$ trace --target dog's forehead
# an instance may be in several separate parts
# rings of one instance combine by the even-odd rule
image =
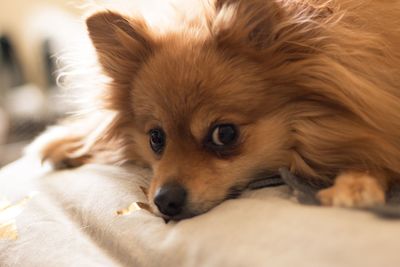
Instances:
[[[250,103],[265,93],[263,79],[258,75],[256,66],[249,62],[239,58],[233,59],[225,58],[220,51],[204,46],[180,46],[174,47],[168,47],[155,54],[142,68],[134,82],[133,94],[134,108],[140,113],[157,113],[157,109],[162,115],[177,118],[181,121],[187,120],[197,111],[217,113],[225,113],[236,112],[247,113],[254,110],[254,105]]]

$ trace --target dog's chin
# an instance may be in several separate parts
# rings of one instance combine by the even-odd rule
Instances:
[[[203,214],[206,213],[215,207],[218,206],[219,203],[223,202],[222,200],[218,202],[218,204],[208,207],[203,207],[200,209],[195,209],[191,210],[187,209],[184,210],[180,213],[176,215],[172,216],[170,216],[163,214],[159,211],[154,212],[155,215],[162,218],[167,222],[172,221],[179,221],[192,218]]]
[[[156,212],[153,212],[156,216],[161,217],[167,223],[170,221],[179,221],[192,218],[196,216],[200,215],[206,212],[207,211],[201,212],[193,212],[185,211],[173,216],[170,216],[163,214],[157,210]]]
[[[242,194],[245,189],[243,186],[236,186],[238,187],[233,187],[229,190],[227,195],[223,199],[219,200],[211,201],[212,205],[202,205],[198,205],[196,208],[188,209],[183,210],[180,214],[173,216],[168,216],[163,214],[157,210],[155,213],[158,216],[163,218],[166,222],[171,221],[179,221],[192,218],[203,214],[208,212],[219,205],[225,201],[230,199],[234,199],[238,198]]]
[[[201,214],[202,213],[197,214],[191,213],[184,213],[173,216],[162,215],[164,214],[158,215],[160,216],[166,221],[164,222],[175,221],[179,221],[192,218],[196,216]]]

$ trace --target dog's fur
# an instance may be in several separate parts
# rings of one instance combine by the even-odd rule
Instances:
[[[179,181],[189,192],[188,204],[184,211],[184,217],[205,212],[247,185],[253,178],[265,173],[276,173],[279,167],[289,167],[291,171],[310,182],[331,181],[338,176],[337,183],[331,188],[321,191],[318,196],[323,204],[330,205],[362,206],[384,203],[384,193],[392,183],[400,180],[400,2],[395,0],[217,0],[204,2],[198,17],[181,21],[167,31],[158,32],[139,17],[127,17],[111,11],[98,12],[87,19],[88,31],[104,73],[112,79],[103,98],[106,109],[115,111],[106,127],[74,138],[59,138],[43,147],[44,157],[53,161],[77,165],[96,160],[104,152],[122,151],[116,159],[140,162],[152,168],[154,174],[149,191],[150,204],[157,188],[169,181]],[[204,138],[215,123],[231,123],[237,125],[240,135],[236,146],[226,154],[209,151],[203,145]],[[149,145],[148,130],[161,126],[167,134],[167,144],[162,156],[155,155]]]

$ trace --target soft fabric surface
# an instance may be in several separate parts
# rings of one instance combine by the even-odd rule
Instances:
[[[246,192],[240,199],[227,201],[205,214],[192,219],[165,224],[163,220],[143,210],[124,216],[117,216],[116,211],[129,206],[132,202],[146,200],[138,185],[146,185],[147,171],[136,167],[122,168],[92,165],[69,171],[51,172],[41,167],[37,159],[25,157],[0,171],[0,196],[15,202],[34,191],[38,192],[16,219],[20,238],[15,241],[0,240],[0,266],[145,266],[319,266],[386,266],[400,266],[400,221],[381,219],[367,212],[343,209],[325,208],[298,204],[286,186],[275,187]]]

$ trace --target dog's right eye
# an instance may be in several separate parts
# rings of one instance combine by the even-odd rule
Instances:
[[[236,127],[230,124],[224,124],[222,125],[217,125],[213,130],[211,136],[211,138],[213,145],[218,146],[227,146],[232,144],[235,140],[237,136]]]
[[[211,128],[205,141],[205,147],[218,155],[222,157],[231,155],[234,151],[236,147],[239,133],[236,126],[232,124],[220,124]]]
[[[164,131],[160,128],[150,129],[149,135],[150,145],[153,151],[157,154],[163,153],[162,152],[165,145],[165,135]]]

